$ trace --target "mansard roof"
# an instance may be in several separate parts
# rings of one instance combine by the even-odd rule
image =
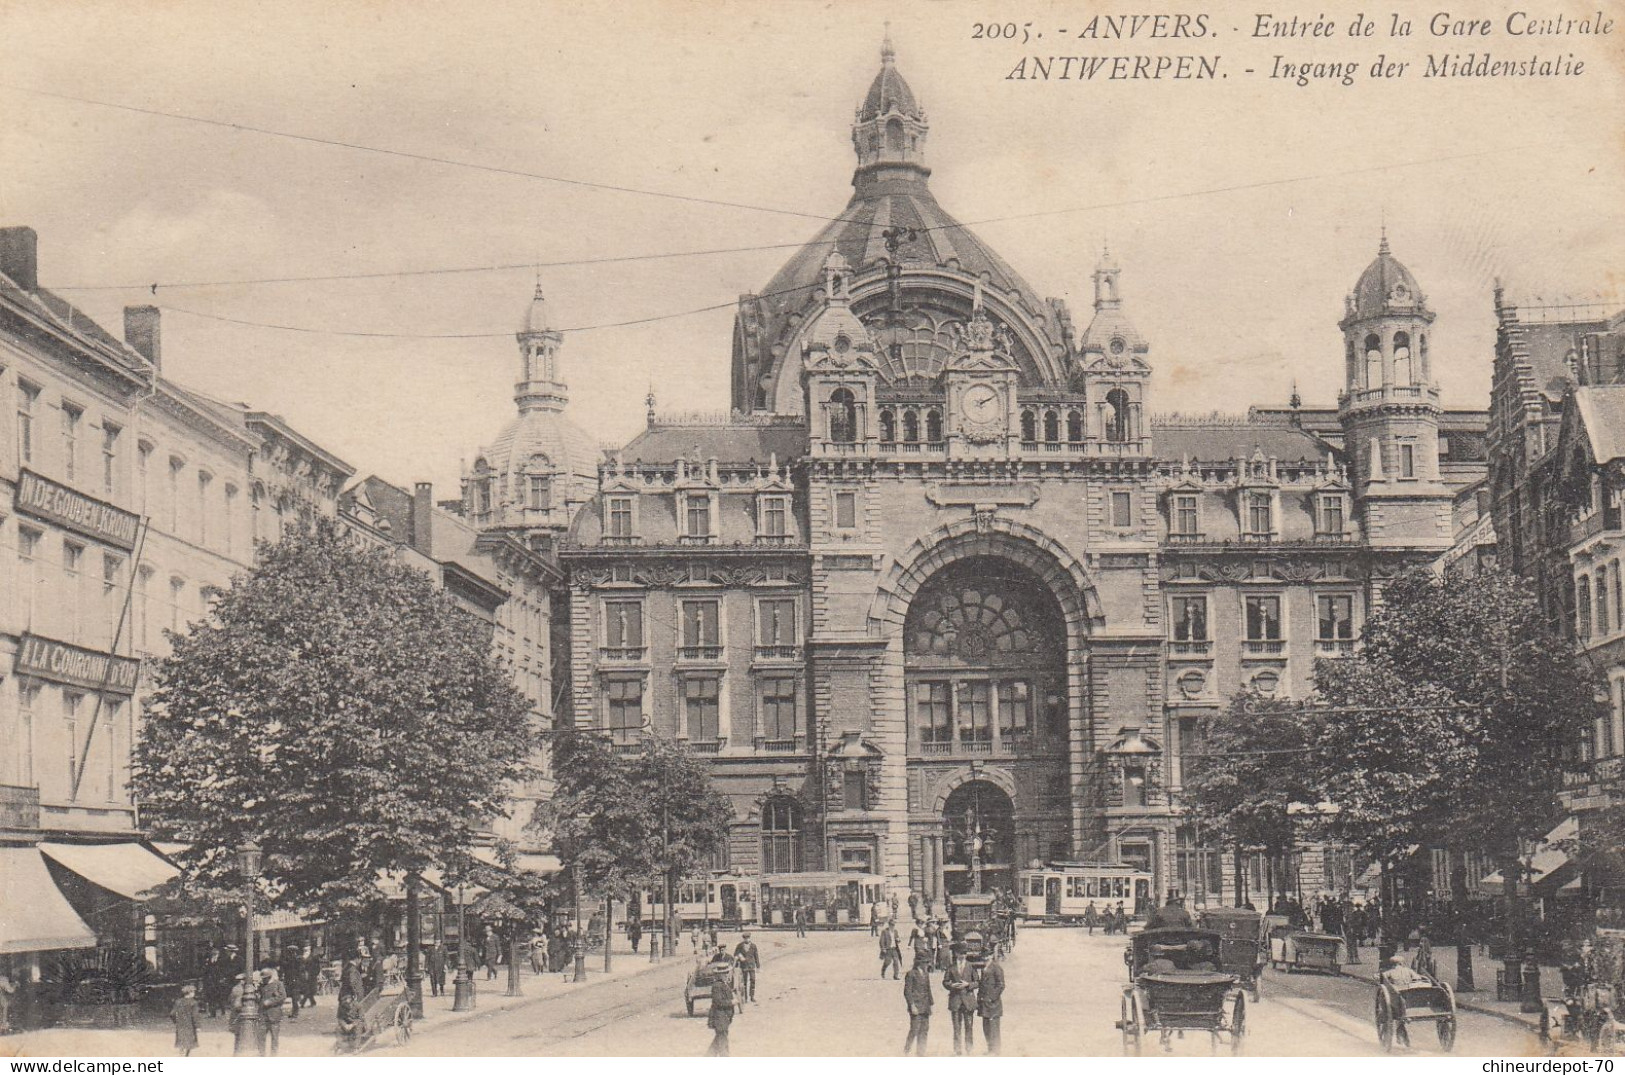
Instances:
[[[1170,416],[1151,420],[1151,436],[1156,455],[1161,459],[1218,462],[1250,458],[1257,452],[1282,462],[1318,461],[1333,453],[1332,447],[1306,430],[1292,425],[1235,419]]]
[[[750,422],[677,422],[670,424],[656,423],[641,433],[616,455],[627,464],[669,464],[678,459],[706,461],[714,458],[720,463],[766,463],[774,457],[782,465],[806,455],[809,447],[808,432],[804,424],[787,422],[768,423]]]

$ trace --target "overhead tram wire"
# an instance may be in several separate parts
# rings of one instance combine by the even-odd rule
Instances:
[[[872,224],[872,220],[822,214],[558,176],[367,145],[119,103],[0,83],[0,89],[152,116],[425,162],[626,194],[633,194],[835,223]],[[813,245],[835,245],[833,241],[809,241],[728,248],[502,265],[453,267],[199,281],[157,282],[123,285],[67,285],[53,291],[149,289],[155,295],[158,288],[191,288],[377,279],[646,261],[797,248]],[[1375,165],[1099,203],[911,228],[915,234],[1149,204],[1296,184],[1344,176],[1368,174],[1538,149],[1552,149],[1575,143],[1558,142],[1545,144],[1509,146],[1408,161],[1391,161]]]

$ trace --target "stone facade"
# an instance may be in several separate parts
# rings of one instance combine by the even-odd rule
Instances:
[[[680,737],[708,756],[737,813],[727,866],[750,875],[824,869],[880,874],[892,888],[932,895],[1000,884],[1034,860],[1113,859],[1145,865],[1167,886],[1231,899],[1235,867],[1180,821],[1181,763],[1198,726],[1241,688],[1301,697],[1317,658],[1348,652],[1386,577],[1444,554],[1483,470],[1484,414],[1441,408],[1429,358],[1434,316],[1419,285],[1383,242],[1353,290],[1324,364],[1328,390],[1343,367],[1337,408],[1260,407],[1245,416],[1155,417],[1153,345],[1134,328],[1117,260],[1104,254],[1095,270],[1092,320],[1078,333],[1064,302],[1044,298],[932,197],[925,160],[927,122],[889,47],[852,130],[858,157],[852,202],[761,291],[741,298],[734,332],[733,413],[713,420],[659,421],[599,466],[596,491],[558,545],[568,580],[573,719],[633,748],[644,727]],[[1299,866],[1305,886],[1347,887],[1351,864],[1334,849],[1313,849]],[[1271,867],[1248,856],[1242,872],[1257,892]]]

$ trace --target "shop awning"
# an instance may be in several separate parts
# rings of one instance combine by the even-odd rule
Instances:
[[[52,878],[41,852],[35,847],[0,848],[0,954],[96,947],[97,937],[69,904]]]
[[[1570,861],[1568,853],[1557,845],[1566,844],[1572,847],[1579,836],[1578,818],[1571,816],[1564,819],[1543,838],[1529,862],[1529,872],[1523,880],[1533,886],[1539,886],[1546,882],[1556,881]],[[1480,888],[1485,894],[1498,896],[1504,894],[1505,884],[1503,874],[1498,870],[1485,875],[1480,882]]]
[[[139,843],[85,845],[47,842],[39,845],[39,850],[52,861],[96,885],[132,900],[142,898],[156,888],[178,876],[180,870]]]

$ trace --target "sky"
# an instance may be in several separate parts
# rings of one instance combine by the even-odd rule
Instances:
[[[1497,277],[1519,299],[1625,301],[1625,26],[1604,37],[1509,39],[1500,28],[1515,4],[1450,5],[1452,16],[1487,16],[1498,28],[1489,38],[1434,38],[1424,29],[1436,6],[1388,4],[1419,25],[1418,37],[1351,41],[1342,30],[1368,2],[1317,7],[1343,35],[1329,40],[1252,38],[1261,4],[1174,5],[1157,10],[1207,14],[1214,36],[1200,41],[1079,41],[1083,16],[1136,8],[1062,3],[813,2],[266,2],[0,0],[7,64],[0,72],[0,223],[38,230],[42,279],[116,332],[127,303],[164,306],[164,371],[183,385],[275,412],[359,469],[453,495],[460,467],[512,417],[518,328],[539,274],[563,343],[572,418],[606,443],[623,443],[640,429],[651,385],[663,412],[727,408],[733,302],[756,288],[850,196],[852,116],[877,68],[888,19],[900,68],[930,116],[927,158],[939,202],[1003,255],[1041,294],[1066,299],[1080,328],[1088,320],[1092,269],[1105,242],[1122,266],[1124,305],[1152,346],[1152,410],[1208,412],[1284,401],[1295,381],[1307,404],[1332,404],[1340,384],[1342,298],[1375,254],[1381,227],[1436,309],[1434,368],[1448,406],[1487,406]],[[1139,54],[1217,53],[1226,78],[1212,81],[1023,82],[1005,77],[1023,56]],[[1488,50],[1498,58],[1571,53],[1589,67],[1577,78],[1424,80],[1415,76],[1427,52]],[[1268,79],[1277,55],[1287,62],[1358,63],[1356,82]],[[547,263],[758,246],[780,249],[570,266]],[[990,41],[975,25],[991,13],[1044,38]],[[1408,78],[1373,80],[1364,73],[1378,53],[1413,62]],[[365,273],[376,278],[246,284],[219,281]],[[1578,2],[1548,0],[1541,10],[1586,12]],[[364,338],[340,331],[469,338]],[[277,137],[218,123],[293,133],[320,142]],[[501,265],[501,271],[387,275]],[[213,119],[213,126],[130,108]],[[218,318],[318,330],[287,332]],[[326,144],[384,147],[412,158]]]

